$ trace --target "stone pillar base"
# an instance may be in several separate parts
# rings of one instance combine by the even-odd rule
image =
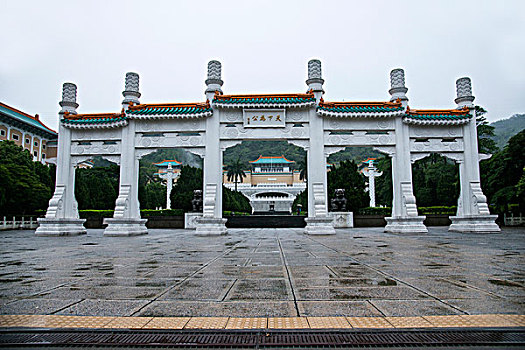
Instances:
[[[329,216],[325,217],[321,217],[305,218],[306,225],[307,224],[305,228],[304,233],[310,235],[334,235],[335,231],[333,223],[333,218]]]
[[[333,221],[332,220],[334,228],[352,228],[354,227],[353,218],[353,212],[329,212],[329,217],[331,217]]]
[[[88,233],[83,224],[87,220],[85,219],[68,218],[58,219],[38,218],[39,227],[36,229],[35,234],[37,236],[74,236]]]
[[[470,233],[500,233],[501,229],[495,222],[497,215],[486,215],[482,216],[450,216],[452,223],[449,228],[449,231],[455,232]]]
[[[428,233],[427,227],[423,223],[425,216],[412,216],[408,217],[386,217],[387,224],[385,227],[385,232],[402,234],[407,233],[411,234],[416,233]]]
[[[225,225],[228,219],[219,218],[201,217],[196,219],[196,235],[201,236],[210,236],[227,235],[227,229]]]
[[[104,231],[104,236],[131,236],[144,235],[148,233],[145,225],[148,219],[119,218],[104,218],[104,224],[108,224]]]
[[[201,218],[204,214],[201,212],[188,212],[184,214],[184,228],[187,229],[196,229],[197,225],[197,218]]]

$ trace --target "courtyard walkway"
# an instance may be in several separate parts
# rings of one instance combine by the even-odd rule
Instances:
[[[218,237],[196,237],[191,230],[150,230],[149,235],[136,237],[104,237],[101,230],[89,230],[85,236],[49,238],[33,236],[34,231],[7,231],[0,233],[0,314],[13,315],[162,316],[288,317],[305,316],[411,316],[489,314],[525,314],[525,229],[504,229],[501,235],[476,235],[449,233],[445,228],[435,227],[426,235],[401,236],[383,233],[381,228],[337,230],[336,236],[306,236],[298,229],[231,229],[229,235]]]

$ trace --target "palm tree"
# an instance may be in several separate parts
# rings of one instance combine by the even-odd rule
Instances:
[[[300,180],[306,180],[307,178],[307,156],[306,154],[303,160],[298,161],[297,166],[298,166],[298,170],[300,170]]]
[[[241,161],[239,156],[236,161],[232,164],[227,166],[227,177],[228,181],[233,181],[235,184],[235,191],[237,191],[237,186],[238,182],[243,182],[243,177],[246,177],[246,174],[244,172],[244,167]]]

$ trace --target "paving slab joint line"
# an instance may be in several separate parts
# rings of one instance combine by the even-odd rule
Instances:
[[[283,261],[283,264],[285,268],[287,275],[288,282],[290,286],[290,288],[292,295],[297,316],[300,317],[300,314],[295,293],[294,287],[292,281],[291,275],[289,271],[287,262],[281,242],[279,238],[277,238],[277,240],[280,252],[281,257]]]
[[[448,306],[449,307],[458,311],[467,316],[467,312],[453,305],[448,303],[441,299],[431,294],[396,277],[392,275],[382,271],[366,263],[364,263],[356,259],[347,253],[341,252],[340,251],[314,239],[311,237],[306,237],[309,239],[317,243],[326,247],[326,248],[330,249],[339,254],[346,255],[355,262],[361,265],[369,268],[381,274],[394,280],[418,291]]]
[[[157,295],[147,303],[134,310],[130,316],[133,316],[137,314],[145,308],[151,304],[156,301],[161,297],[169,292],[199,272],[204,269],[212,263],[222,257],[228,254],[235,249],[238,245],[242,243],[242,241],[233,246],[229,249],[227,251],[223,252],[203,265],[198,269],[178,282],[176,283]]]

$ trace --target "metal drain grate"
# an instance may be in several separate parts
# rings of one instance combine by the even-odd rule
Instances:
[[[60,346],[67,347],[100,345],[109,346],[154,346],[177,347],[234,347],[251,348],[304,347],[365,347],[369,348],[391,346],[401,347],[426,346],[525,346],[525,328],[520,328],[506,329],[467,329],[383,330],[302,330],[298,331],[276,330],[239,331],[221,330],[175,330],[171,331],[161,330],[69,330],[0,330],[0,347],[27,346]]]

